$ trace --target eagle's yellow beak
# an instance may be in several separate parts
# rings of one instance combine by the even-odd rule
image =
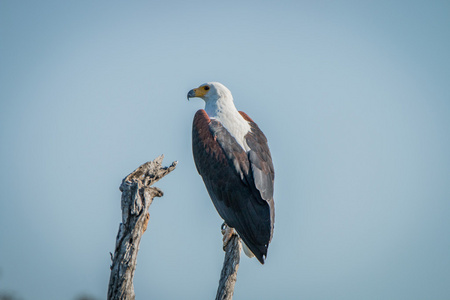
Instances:
[[[190,90],[187,95],[188,101],[189,99],[190,98],[197,97],[202,98],[207,94],[209,90],[209,86],[205,85],[198,88],[195,88]]]

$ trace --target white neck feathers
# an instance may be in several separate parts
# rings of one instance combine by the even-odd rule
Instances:
[[[236,108],[233,102],[233,98],[230,92],[228,90],[223,93],[214,95],[212,97],[205,99],[206,104],[205,106],[205,110],[208,115],[211,119],[215,119],[219,121],[236,140],[241,147],[246,151],[250,150],[246,142],[245,136],[251,129],[249,124],[240,114]]]

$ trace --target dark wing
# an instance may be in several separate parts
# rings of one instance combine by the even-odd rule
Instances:
[[[210,120],[204,110],[199,110],[195,116],[193,126],[193,148],[194,160],[198,171],[203,179],[209,194],[219,214],[229,226],[235,228],[244,242],[255,255],[261,263],[264,263],[264,258],[267,254],[267,248],[272,236],[273,226],[273,168],[270,157],[270,152],[268,152],[269,164],[262,159],[267,159],[267,155],[258,154],[260,150],[268,149],[264,136],[257,126],[251,128],[256,130],[254,134],[249,134],[246,141],[252,150],[246,153],[222,125],[217,120]],[[261,141],[265,141],[265,147],[260,145]]]
[[[258,190],[257,194],[265,201],[269,204],[270,209],[271,229],[271,234],[270,241],[272,237],[274,224],[275,214],[273,194],[274,192],[274,168],[270,151],[268,144],[267,139],[256,123],[244,112],[239,112],[246,121],[248,121],[251,127],[251,132],[245,137],[250,150],[248,153],[253,179],[254,186]]]

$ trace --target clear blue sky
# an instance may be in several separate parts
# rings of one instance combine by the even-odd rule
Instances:
[[[26,300],[70,300],[84,293],[103,300],[106,296],[110,261],[121,216],[119,184],[123,178],[141,164],[163,153],[167,165],[178,159],[178,169],[157,184],[166,194],[151,205],[149,229],[142,240],[134,282],[137,299],[213,299],[223,260],[219,218],[196,171],[191,155],[191,122],[196,110],[203,107],[201,99],[185,100],[188,90],[210,80],[224,83],[233,93],[236,105],[256,121],[268,137],[276,170],[276,225],[266,264],[262,266],[254,259],[242,258],[234,299],[450,299],[450,2],[444,1],[80,1],[0,1],[0,292],[12,292]]]

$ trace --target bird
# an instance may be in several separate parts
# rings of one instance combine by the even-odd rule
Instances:
[[[266,137],[255,122],[245,113],[235,107],[233,97],[229,89],[219,82],[209,82],[190,90],[187,95],[188,100],[197,97],[203,99],[206,107],[197,111],[194,117],[192,129],[192,149],[196,169],[203,180],[209,195],[220,217],[224,220],[224,224],[228,229],[228,239],[224,239],[224,248],[235,230],[242,241],[245,254],[250,257],[255,256],[262,265],[267,257],[268,248],[273,236],[275,212],[273,195],[274,191],[274,168],[270,151]]]

